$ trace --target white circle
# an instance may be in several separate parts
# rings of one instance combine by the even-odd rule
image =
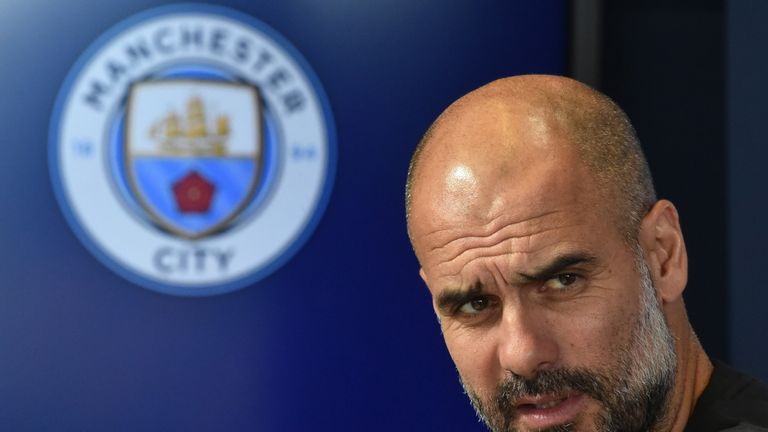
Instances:
[[[330,111],[318,83],[297,52],[272,30],[254,19],[226,9],[198,6],[158,8],[137,16],[110,32],[81,58],[61,92],[52,123],[51,144],[51,172],[61,205],[78,235],[97,257],[124,276],[150,289],[178,295],[208,295],[234,290],[266,276],[292,256],[306,239],[323,210],[330,190],[335,162],[335,145]],[[223,232],[192,241],[158,228],[132,212],[116,189],[109,161],[109,143],[110,129],[133,83],[162,71],[186,65],[203,65],[232,74],[259,89],[264,105],[271,109],[279,139],[275,151],[278,158],[278,168],[267,199],[259,209]],[[291,105],[301,98],[301,107]]]

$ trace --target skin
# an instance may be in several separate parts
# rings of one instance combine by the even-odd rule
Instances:
[[[420,274],[430,290],[448,349],[466,386],[483,398],[490,398],[499,383],[510,373],[531,379],[543,370],[574,367],[616,372],[615,347],[628,347],[630,330],[638,318],[641,288],[632,250],[623,239],[611,214],[610,197],[599,188],[564,129],[539,96],[542,88],[556,92],[568,92],[577,99],[585,88],[561,77],[516,77],[498,81],[465,96],[447,110],[430,135],[415,175],[409,229],[421,268]],[[681,295],[687,282],[687,256],[675,206],[667,200],[658,201],[641,222],[638,239],[656,288],[658,300],[674,340],[678,363],[666,417],[659,430],[682,431],[697,399],[710,378],[712,366],[690,327]],[[582,394],[575,429],[592,431],[600,403]],[[505,97],[505,88],[511,84],[518,88],[514,98]],[[528,93],[524,90],[528,83],[537,89]],[[526,431],[525,423],[516,425]]]

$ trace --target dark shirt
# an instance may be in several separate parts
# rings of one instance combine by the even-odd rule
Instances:
[[[714,361],[714,369],[709,383],[697,401],[695,407],[684,432],[712,432],[721,431],[736,432],[763,431],[768,432],[768,385],[755,378],[737,371],[719,362]]]

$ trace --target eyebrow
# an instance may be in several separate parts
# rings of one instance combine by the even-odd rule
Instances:
[[[469,289],[455,288],[449,288],[442,291],[438,296],[436,303],[438,308],[445,313],[451,309],[454,305],[462,305],[472,300],[481,295],[484,289],[481,282],[477,281]]]
[[[557,256],[550,262],[541,267],[530,274],[518,273],[519,276],[527,282],[547,280],[558,275],[570,267],[577,265],[587,265],[594,264],[597,260],[596,256],[586,253],[576,252],[578,253],[570,253]]]
[[[554,277],[571,267],[577,265],[587,265],[594,264],[597,260],[596,256],[586,253],[577,252],[558,255],[550,262],[537,269],[532,273],[528,274],[522,273],[516,273],[524,282],[544,281]],[[483,293],[484,287],[480,281],[476,281],[473,285],[468,288],[448,288],[442,291],[437,297],[436,304],[439,309],[445,313],[449,311],[456,305],[462,305],[475,299]]]

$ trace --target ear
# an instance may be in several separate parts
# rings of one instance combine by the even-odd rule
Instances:
[[[673,204],[666,200],[659,200],[642,220],[639,233],[639,242],[644,251],[652,278],[661,298],[664,303],[670,303],[680,299],[687,283],[688,259],[677,211]]]

